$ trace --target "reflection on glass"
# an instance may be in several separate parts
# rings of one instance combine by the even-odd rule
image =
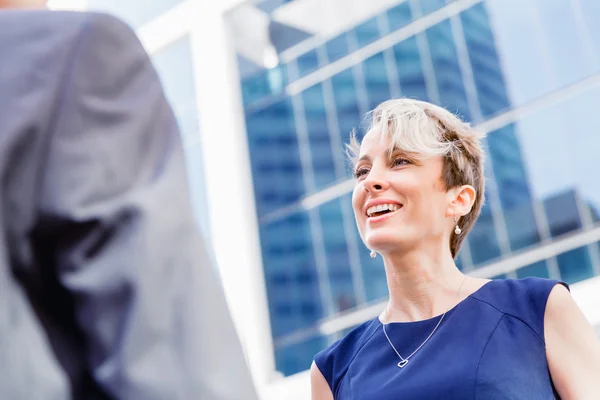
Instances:
[[[304,193],[304,186],[293,112],[289,99],[273,104],[263,109],[246,115],[246,121],[256,203],[259,216],[275,210],[280,207],[298,200]]]
[[[194,73],[191,55],[190,38],[186,36],[155,54],[152,58],[153,63],[159,75],[167,97],[172,106],[180,128],[185,144],[192,144],[197,141],[199,127],[198,114],[194,81]]]
[[[353,277],[351,271],[345,234],[344,229],[344,224],[340,199],[326,203],[319,207],[319,213],[329,276],[334,312],[341,312],[351,308],[355,307],[357,303],[353,283]]]
[[[339,129],[342,143],[348,143],[351,131],[360,126],[361,118],[354,77],[352,69],[348,69],[339,73],[331,78],[337,115]]]
[[[323,96],[322,85],[318,84],[306,90],[302,93],[302,97],[304,108],[313,168],[314,183],[317,191],[336,181],[336,173],[332,152],[333,149],[331,144],[327,121],[327,112]]]
[[[397,44],[393,47],[394,55],[399,76],[400,89],[402,96],[421,100],[428,101],[426,85],[421,62],[421,58],[418,47],[416,37],[412,37]]]
[[[445,5],[445,0],[419,0],[418,5],[419,3],[421,14],[422,16],[426,15],[437,10],[441,8]]]
[[[504,215],[506,225],[512,250],[517,250],[539,242],[540,238],[534,214],[527,176],[519,142],[517,138],[514,125],[510,124],[489,134],[487,140],[490,158],[493,168],[494,176]]]
[[[533,277],[546,278],[550,277],[546,260],[542,260],[528,265],[523,267],[516,270],[517,276],[519,278]]]
[[[273,337],[277,338],[299,329],[311,327],[323,314],[319,289],[319,285],[312,245],[312,239],[308,215],[303,212],[269,224],[262,226],[260,233],[265,277]]]
[[[377,17],[374,17],[355,27],[353,30],[358,48],[361,48],[380,38],[381,34]]]
[[[405,1],[400,4],[386,11],[386,15],[388,20],[388,25],[391,33],[409,24],[412,20],[412,14],[409,1]]]
[[[562,280],[569,284],[573,284],[582,280],[590,278],[594,275],[590,257],[587,247],[581,247],[556,256],[557,259]]]
[[[440,105],[452,112],[461,116],[463,120],[471,121],[471,114],[468,104],[453,37],[450,21],[446,20],[430,28],[426,32],[426,37],[428,41],[435,77],[439,94]]]
[[[275,351],[276,365],[276,370],[287,376],[309,369],[315,354],[322,350],[328,345],[327,338],[323,336],[318,336],[307,340],[282,347],[276,347]]]
[[[482,115],[486,117],[496,114],[509,108],[510,106],[501,66],[498,57],[495,39],[485,4],[480,3],[459,14],[461,21],[475,85]]]
[[[368,99],[369,101],[369,109],[374,109],[378,104],[391,98],[391,94],[388,79],[384,56],[382,52],[364,61],[363,68]]]
[[[87,0],[87,9],[90,11],[99,11],[113,14],[124,20],[135,28],[139,28],[146,23],[158,17],[163,13],[167,11],[184,0],[155,0],[151,1],[141,0],[130,0],[126,1],[110,0]]]
[[[552,237],[556,237],[572,231],[579,230],[582,226],[580,217],[577,208],[577,202],[576,198],[577,194],[573,191],[566,191],[568,192],[558,193],[544,200],[544,208],[547,216],[549,228]]]

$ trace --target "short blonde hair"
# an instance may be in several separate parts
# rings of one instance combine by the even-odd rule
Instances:
[[[427,102],[409,99],[393,99],[382,103],[369,113],[370,123],[368,130],[376,128],[380,131],[382,140],[388,137],[395,148],[421,159],[437,156],[443,157],[443,166],[442,177],[446,190],[464,185],[472,185],[476,192],[476,197],[470,213],[460,218],[458,222],[462,231],[461,235],[452,234],[450,241],[450,248],[453,258],[457,255],[463,240],[472,228],[480,213],[484,200],[485,183],[484,172],[484,154],[482,142],[485,135],[473,129],[469,124],[462,121],[455,115],[443,108]],[[360,144],[353,131],[347,149],[352,167],[356,164],[360,149]]]

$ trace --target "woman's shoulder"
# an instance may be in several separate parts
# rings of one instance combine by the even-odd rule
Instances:
[[[320,352],[314,357],[314,361],[319,370],[327,381],[333,393],[345,374],[353,360],[360,350],[369,340],[375,333],[380,325],[378,318],[374,318],[359,325],[353,329],[342,338],[336,341]]]
[[[544,316],[548,299],[553,288],[557,285],[563,285],[569,290],[568,284],[557,280],[533,277],[528,277],[519,279],[495,279],[486,284],[484,289],[473,293],[472,297],[490,306],[490,307],[503,314],[520,320],[527,325],[537,333],[543,337],[543,330]]]

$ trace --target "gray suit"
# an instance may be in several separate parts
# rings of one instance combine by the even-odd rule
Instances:
[[[99,14],[38,11],[1,11],[0,16],[0,276],[0,399],[65,399],[256,399],[251,380],[211,259],[194,224],[189,202],[182,150],[177,126],[151,63],[131,29],[114,18]]]

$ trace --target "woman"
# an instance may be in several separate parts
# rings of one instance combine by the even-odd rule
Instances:
[[[365,245],[383,257],[389,291],[388,305],[378,317],[359,326],[342,339],[318,354],[311,368],[312,400],[341,399],[550,399],[556,396],[566,399],[600,398],[600,345],[591,327],[570,296],[567,285],[556,281],[533,278],[518,280],[486,280],[466,276],[455,266],[454,259],[466,235],[474,225],[483,203],[484,186],[482,136],[446,110],[425,102],[403,99],[383,102],[372,113],[372,125],[360,145],[353,139],[349,150],[353,158],[356,181],[352,201],[358,228]]]

